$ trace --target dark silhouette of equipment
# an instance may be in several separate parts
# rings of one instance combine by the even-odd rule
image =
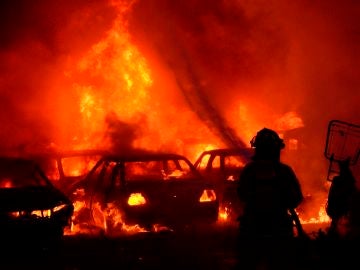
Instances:
[[[346,122],[339,120],[331,120],[328,125],[328,127],[324,155],[330,162],[328,170],[327,180],[332,181],[333,177],[339,174],[339,162],[349,159],[349,165],[352,166],[356,164],[359,158],[360,154],[360,125],[355,124]]]
[[[340,231],[338,227],[342,218],[349,220],[350,216],[353,216],[351,209],[354,205],[354,197],[357,193],[356,180],[350,167],[357,163],[360,153],[360,125],[357,125],[338,120],[333,120],[329,122],[325,148],[325,156],[330,162],[327,175],[327,180],[331,181],[331,184],[326,205],[326,213],[331,219],[331,224],[329,230],[329,235],[334,236],[339,236]],[[343,236],[344,232],[341,233]]]

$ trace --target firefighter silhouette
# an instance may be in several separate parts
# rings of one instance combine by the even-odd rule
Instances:
[[[251,161],[246,165],[241,173],[238,184],[238,195],[243,207],[243,213],[239,218],[239,243],[240,245],[239,260],[243,267],[249,266],[254,267],[254,263],[263,262],[278,269],[284,269],[278,267],[288,267],[283,263],[290,263],[290,245],[295,236],[294,229],[294,219],[291,214],[295,213],[294,209],[303,201],[303,196],[300,184],[292,168],[288,165],[280,161],[280,152],[285,146],[284,142],[275,131],[267,128],[262,128],[250,142],[255,151]]]
[[[332,237],[336,237],[345,236],[348,232],[350,228],[345,225],[349,225],[352,202],[356,193],[356,181],[350,169],[350,159],[345,159],[347,160],[338,161],[339,167],[339,174],[332,179],[331,185],[329,190],[326,208],[327,215],[331,218],[331,222],[328,233]]]

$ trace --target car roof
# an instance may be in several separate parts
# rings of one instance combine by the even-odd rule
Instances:
[[[0,170],[3,170],[8,168],[9,167],[14,165],[19,166],[26,166],[35,168],[39,166],[38,165],[34,160],[27,158],[20,157],[4,156],[0,156]]]
[[[16,157],[0,156],[0,173],[6,174],[23,173],[21,174],[31,173],[35,171],[39,172],[42,176],[44,180],[45,181],[49,183],[50,183],[48,179],[41,168],[37,162],[31,159],[22,157]]]
[[[207,154],[214,155],[223,155],[221,156],[228,155],[241,155],[246,157],[250,159],[252,157],[253,153],[253,149],[249,147],[250,148],[222,148],[207,150],[200,154],[199,158]]]
[[[188,158],[180,154],[173,153],[153,152],[132,152],[134,153],[129,153],[125,154],[121,153],[118,154],[114,153],[110,153],[106,155],[105,156],[104,154],[103,159],[112,160],[135,161],[147,161],[156,160],[177,159],[182,159],[188,161],[191,163],[188,159]]]
[[[245,154],[250,153],[252,152],[252,148],[219,148],[217,149],[213,149],[204,151],[204,153],[222,154],[238,154],[236,153]]]
[[[250,160],[253,155],[253,149],[249,147],[247,148],[219,148],[208,150],[203,151],[198,157],[194,164],[196,168],[200,162],[205,155],[220,156],[239,155],[243,156]]]

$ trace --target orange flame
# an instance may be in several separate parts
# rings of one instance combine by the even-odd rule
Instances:
[[[134,193],[132,194],[131,194],[128,200],[128,204],[131,206],[140,205],[146,204],[146,200],[141,193]]]
[[[78,128],[83,132],[84,136],[72,138],[73,148],[98,147],[104,149],[112,147],[114,142],[107,136],[109,132],[117,132],[106,125],[106,120],[110,113],[122,123],[130,123],[137,128],[129,147],[157,150],[165,148],[169,150],[185,154],[193,162],[203,151],[227,146],[198,120],[194,113],[184,109],[179,118],[179,109],[161,105],[161,98],[166,93],[157,93],[158,100],[152,94],[154,81],[149,62],[132,42],[127,27],[127,22],[124,18],[134,1],[127,4],[120,1],[113,1],[113,5],[118,8],[119,14],[112,27],[106,34],[102,40],[92,46],[75,66],[76,69],[70,68],[66,73],[69,78],[74,78],[73,90],[79,96],[79,111],[81,115]],[[304,126],[302,119],[295,111],[287,112],[281,115],[273,113],[272,108],[266,108],[258,102],[250,98],[234,101],[238,105],[226,113],[230,123],[236,128],[236,132],[245,142],[249,142],[256,131],[265,126],[282,132]],[[105,210],[96,204],[93,218],[97,226],[107,232],[110,225],[129,231],[145,231],[141,228],[128,227],[122,220],[121,212],[111,204]],[[202,194],[200,201],[214,200],[216,195],[211,192],[207,191]],[[75,173],[81,173],[83,167],[78,164],[69,164],[67,168]],[[322,222],[326,219],[320,206],[319,216],[305,222]],[[220,208],[219,215],[220,220],[227,220],[229,210]],[[86,205],[82,202],[74,202],[76,216]],[[144,203],[144,200],[135,195],[128,203]],[[75,80],[86,76],[91,83],[82,83]],[[296,149],[299,142],[294,140],[290,145],[290,149]],[[82,231],[74,225],[71,229],[72,233]],[[191,128],[197,125],[197,129]],[[126,140],[125,135],[121,139]]]

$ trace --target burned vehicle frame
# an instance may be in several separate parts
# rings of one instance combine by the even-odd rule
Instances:
[[[205,151],[200,154],[194,164],[195,168],[199,171],[201,175],[215,187],[216,194],[218,195],[220,207],[220,218],[223,220],[232,221],[236,221],[241,210],[239,203],[237,192],[237,182],[241,171],[247,162],[249,162],[253,154],[253,148],[220,148]]]
[[[183,228],[188,225],[203,223],[203,224],[216,223],[218,215],[218,201],[212,185],[205,181],[188,159],[182,155],[167,153],[150,153],[146,152],[126,155],[108,155],[101,158],[78,187],[84,190],[85,199],[94,219],[94,206],[100,204],[102,211],[109,211],[109,206],[115,207],[121,214],[121,224],[113,220],[107,220],[107,230],[109,234],[119,229],[119,225],[138,225],[150,231],[157,223],[173,229]]]
[[[1,238],[4,242],[9,244],[26,243],[44,245],[52,245],[57,243],[62,239],[65,227],[70,226],[72,214],[74,209],[71,200],[54,186],[46,176],[37,163],[32,160],[16,157],[0,157],[0,220]]]
[[[81,150],[57,151],[44,153],[40,153],[35,155],[30,155],[29,158],[36,160],[42,168],[49,179],[55,186],[67,195],[70,199],[74,199],[77,196],[73,194],[74,188],[87,174],[95,164],[107,151],[98,149],[83,149]]]

